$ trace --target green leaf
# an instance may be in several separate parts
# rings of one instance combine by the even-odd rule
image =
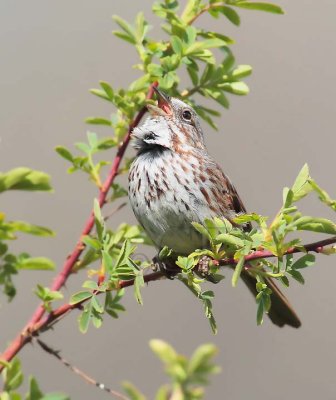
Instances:
[[[98,290],[99,288],[97,283],[93,281],[89,280],[88,280],[84,282],[82,286],[84,288],[94,290]]]
[[[111,121],[102,117],[89,117],[85,119],[85,122],[89,124],[100,125],[111,126]]]
[[[82,333],[86,333],[88,329],[89,325],[92,315],[91,302],[90,304],[85,306],[84,310],[80,315],[78,319],[80,332]]]
[[[238,14],[235,10],[230,7],[224,6],[220,6],[215,8],[219,10],[218,11],[227,17],[227,19],[235,25],[238,26],[240,25],[240,18]]]
[[[21,363],[19,359],[18,358],[14,358],[5,368],[3,373],[4,381],[4,388],[3,386],[4,391],[11,391],[16,389],[21,386],[22,383],[24,378],[21,368]]]
[[[112,31],[113,34],[117,37],[123,40],[128,42],[133,45],[135,44],[135,40],[127,34],[123,32],[116,31]]]
[[[181,57],[183,54],[183,44],[180,38],[176,36],[172,36],[171,39],[171,41],[172,47],[176,54]]]
[[[333,222],[327,219],[323,218],[316,218],[307,216],[303,216],[294,221],[291,225],[291,226],[295,226],[297,230],[303,230],[329,234],[334,235],[336,234],[336,224]]]
[[[169,72],[163,75],[163,77],[159,79],[159,83],[160,87],[162,87],[167,90],[172,88],[173,86],[178,80],[176,73],[172,71]]]
[[[93,211],[95,219],[95,224],[98,238],[101,242],[103,239],[104,234],[105,236],[105,229],[104,220],[101,213],[100,205],[98,199],[94,199],[94,204]]]
[[[161,360],[162,361],[167,364],[173,363],[177,360],[178,355],[174,349],[169,344],[162,340],[156,339],[152,339],[149,343],[151,349]]]
[[[125,20],[120,17],[116,15],[115,14],[112,18],[124,31],[127,35],[128,38],[131,43],[136,44],[137,41],[136,40],[134,29],[132,28],[130,24],[128,24]],[[113,32],[114,34],[116,33],[114,32]]]
[[[82,302],[92,297],[93,295],[93,293],[88,291],[81,291],[72,295],[69,302],[70,305],[74,305]]]
[[[295,202],[306,196],[307,194],[313,190],[310,184],[309,166],[306,163],[302,168],[297,177],[291,189],[293,193],[293,197],[292,201]]]
[[[134,93],[136,93],[144,90],[148,87],[149,83],[150,76],[149,74],[145,74],[136,80],[132,82],[133,83],[129,86],[129,90]]]
[[[71,162],[73,161],[73,156],[69,150],[64,147],[60,146],[57,146],[55,149],[58,154],[65,159]]]
[[[113,100],[108,96],[110,95],[106,94],[105,90],[95,89],[90,89],[90,93],[91,93],[103,99],[111,102]]]
[[[234,287],[236,286],[241,273],[244,265],[245,259],[244,257],[241,257],[238,262],[235,268],[232,278],[232,286]]]
[[[43,400],[70,400],[70,397],[68,395],[61,393],[60,393],[54,392],[56,393],[50,393],[45,395],[40,399]]]
[[[155,400],[165,400],[169,399],[169,398],[171,394],[171,389],[169,385],[164,385],[166,386],[161,386],[158,390],[155,396]]]
[[[31,224],[23,221],[15,221],[10,224],[12,224],[12,228],[18,231],[31,234],[33,235],[45,237],[55,236],[54,232],[48,228]]]
[[[257,312],[257,324],[258,326],[262,324],[263,322],[264,306],[262,299],[259,299],[258,303]]]
[[[82,242],[86,245],[91,247],[96,250],[100,250],[101,248],[101,244],[98,239],[93,238],[88,235],[82,237]]]
[[[161,66],[157,64],[152,63],[147,66],[147,70],[150,75],[154,77],[161,77],[163,74],[163,70]]]
[[[123,382],[122,384],[123,388],[130,400],[146,400],[146,397],[132,384],[128,382]]]
[[[196,70],[192,67],[188,67],[187,70],[191,80],[194,86],[196,86],[198,84],[199,80],[197,70]]]
[[[301,284],[304,284],[305,283],[304,279],[302,275],[299,271],[295,270],[289,270],[288,273],[290,275],[297,281]]]
[[[143,40],[144,41],[146,34],[149,29],[149,27],[147,21],[145,20],[143,12],[141,12],[137,14],[135,22],[136,28],[135,34],[137,41],[138,44],[142,44]]]
[[[114,97],[114,92],[112,88],[107,82],[101,81],[99,83],[102,88],[108,97],[108,98],[112,100]]]
[[[97,297],[95,294],[93,297],[92,295],[91,302],[92,307],[97,313],[101,313],[100,314],[104,312],[104,308],[103,307],[97,298]]]
[[[200,233],[204,236],[208,238],[210,240],[212,240],[212,237],[206,228],[202,225],[198,223],[194,222],[192,222],[193,227]]]
[[[26,395],[26,400],[40,400],[43,396],[43,394],[39,387],[39,386],[35,378],[34,377],[30,377],[29,382],[29,392],[27,396]]]
[[[196,373],[204,368],[208,367],[208,364],[211,359],[218,353],[218,349],[212,344],[206,344],[199,347],[196,350],[192,356],[188,364],[188,373],[191,374]]]
[[[134,294],[137,301],[140,305],[143,305],[143,302],[141,294],[141,288],[145,286],[144,280],[142,272],[138,272],[135,277],[134,282]]]
[[[90,146],[86,143],[81,142],[79,143],[75,143],[76,148],[77,148],[81,151],[87,155],[90,155],[91,154],[91,150]]]
[[[242,82],[230,82],[232,83],[226,82],[228,83],[224,83],[217,86],[221,87],[224,91],[238,95],[245,95],[249,93],[249,89],[246,83]]]
[[[15,190],[38,191],[51,191],[50,179],[49,175],[43,172],[39,171],[32,170],[24,167],[20,167],[11,170],[5,173],[0,173],[0,193],[6,190]]]
[[[239,65],[230,73],[230,77],[231,77],[238,80],[251,75],[252,71],[252,67],[249,65]]]
[[[102,139],[101,138],[98,142],[97,147],[98,150],[106,150],[111,148],[117,146],[118,143],[116,139],[112,137],[107,137]]]
[[[238,248],[244,246],[244,241],[241,239],[235,236],[228,234],[221,234],[217,236],[215,240],[215,243],[221,243],[234,246]]]
[[[37,288],[34,292],[42,301],[48,303],[52,301],[57,300],[63,299],[63,295],[61,292],[52,290],[47,287],[43,287],[42,285],[37,284]]]
[[[280,6],[271,3],[257,2],[239,1],[231,5],[235,5],[234,6],[247,9],[254,10],[263,11],[272,13],[277,14],[284,14],[284,12]]]
[[[55,266],[54,262],[47,258],[43,257],[36,257],[32,258],[27,258],[20,260],[18,260],[17,268],[19,269],[30,270],[54,270]]]
[[[331,199],[327,192],[325,191],[321,188],[317,184],[313,179],[310,179],[309,182],[312,188],[317,194],[320,200],[326,204],[330,207],[335,211],[336,211],[336,200]]]
[[[176,266],[177,264],[183,271],[187,272],[193,268],[195,266],[196,260],[192,259],[193,258],[178,256],[178,258],[176,262]]]
[[[293,270],[305,268],[310,266],[314,264],[315,262],[315,256],[312,254],[306,254],[294,262],[291,267]]]

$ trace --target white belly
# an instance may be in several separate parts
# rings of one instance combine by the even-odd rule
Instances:
[[[177,179],[172,171],[178,171],[178,165],[169,152],[166,156],[154,157],[144,155],[137,158],[131,166],[129,184],[129,196],[131,205],[138,220],[156,246],[160,249],[166,245],[176,253],[186,255],[198,248],[208,247],[206,239],[196,231],[190,222],[203,222],[205,218],[213,217],[206,204],[194,195],[200,188],[193,188],[194,182],[181,170]],[[168,167],[174,161],[174,169]]]

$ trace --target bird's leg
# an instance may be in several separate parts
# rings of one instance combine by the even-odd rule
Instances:
[[[170,258],[168,258],[160,259],[159,255],[158,255],[153,258],[153,269],[156,271],[160,271],[163,275],[172,280],[180,271],[180,268],[177,267],[174,260]]]
[[[200,277],[205,279],[210,282],[215,283],[217,283],[221,281],[224,277],[224,276],[217,273],[216,270],[216,261],[215,261],[210,257],[206,255],[205,255],[200,258],[200,259],[195,269],[195,271]]]

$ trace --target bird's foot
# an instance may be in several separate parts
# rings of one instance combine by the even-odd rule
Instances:
[[[217,283],[224,278],[223,277],[223,276],[217,273],[216,272],[216,267],[215,270],[210,267],[215,267],[214,263],[215,263],[213,259],[207,255],[203,255],[200,259],[197,266],[197,274],[208,281],[213,283]]]
[[[153,258],[153,270],[155,271],[159,271],[170,280],[173,280],[176,275],[180,270],[176,265],[174,261],[167,259],[161,260],[158,255]]]
[[[200,276],[206,277],[209,276],[210,272],[210,264],[212,260],[211,257],[205,255],[201,257],[198,263],[197,270]]]

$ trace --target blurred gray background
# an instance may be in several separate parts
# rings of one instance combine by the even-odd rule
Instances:
[[[105,80],[117,87],[125,86],[138,75],[131,67],[136,58],[130,46],[109,34],[115,28],[110,15],[117,14],[130,21],[140,9],[156,25],[160,22],[151,15],[151,1],[90,1],[86,0],[32,1],[2,0],[0,4],[0,170],[5,171],[17,166],[28,166],[51,173],[55,194],[7,193],[1,197],[1,209],[11,219],[21,219],[51,227],[57,231],[57,238],[45,239],[25,237],[15,246],[17,250],[29,250],[32,254],[50,256],[59,267],[77,239],[96,193],[83,174],[66,175],[67,164],[52,150],[59,144],[71,147],[74,142],[84,140],[87,128],[84,117],[96,115],[108,116],[111,110],[108,104],[88,93],[88,88],[97,87],[99,80]],[[79,334],[75,311],[57,325],[54,331],[43,335],[45,341],[60,350],[66,358],[112,388],[119,389],[119,383],[127,378],[152,398],[156,388],[166,380],[159,362],[147,347],[149,338],[163,338],[188,356],[200,343],[213,342],[220,348],[217,361],[223,369],[207,391],[206,399],[336,399],[335,361],[336,329],[335,259],[319,256],[317,265],[305,272],[306,285],[292,284],[287,293],[303,322],[302,329],[278,328],[266,321],[261,328],[255,324],[255,303],[242,283],[235,291],[230,285],[230,277],[216,288],[215,310],[219,327],[218,336],[212,335],[200,305],[179,282],[164,281],[151,283],[143,291],[145,306],[137,306],[129,289],[125,298],[126,311],[119,320],[107,319],[100,330],[90,329],[86,335]],[[305,161],[309,163],[313,177],[335,198],[335,120],[336,4],[334,0],[279,1],[287,15],[278,16],[252,11],[241,11],[241,28],[234,27],[223,18],[217,21],[205,17],[199,22],[236,38],[234,50],[239,64],[252,64],[255,73],[248,81],[252,93],[246,97],[231,97],[231,109],[223,113],[218,134],[205,126],[208,148],[236,185],[249,210],[272,216],[280,208],[282,187],[290,185]],[[36,375],[44,391],[60,390],[70,394],[73,399],[109,398],[107,394],[87,385],[58,362],[34,346],[28,344],[20,354],[26,373]],[[20,293],[10,306],[1,296],[0,325],[1,351],[23,326],[38,302],[32,291],[37,282],[47,285],[55,274],[23,272],[15,279]],[[304,202],[303,211],[314,215],[333,216],[314,200]],[[83,275],[71,277],[64,291],[65,299],[80,288]],[[110,221],[112,227],[124,220],[135,222],[128,207]],[[108,129],[96,129],[99,133],[108,134]]]

